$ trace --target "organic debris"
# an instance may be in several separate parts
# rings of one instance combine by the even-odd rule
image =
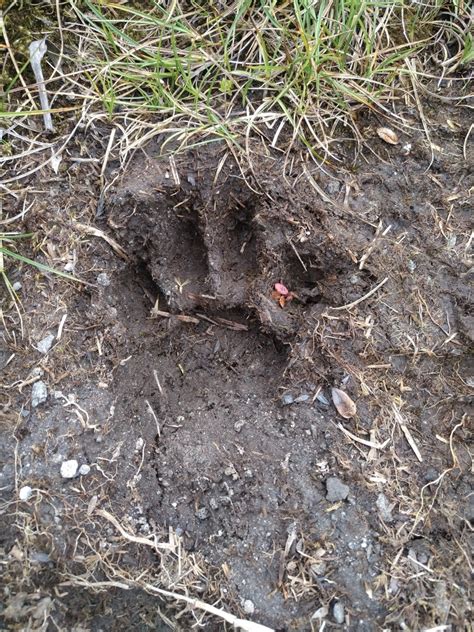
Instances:
[[[348,419],[352,418],[356,415],[357,409],[356,405],[352,399],[345,392],[340,389],[336,388],[331,388],[332,399],[334,404],[338,412],[343,418]]]

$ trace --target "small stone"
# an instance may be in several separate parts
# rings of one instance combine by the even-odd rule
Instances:
[[[239,433],[242,429],[245,424],[245,421],[243,420],[238,420],[234,425],[234,430]]]
[[[233,465],[234,464],[231,464],[225,468],[224,472],[226,476],[231,476],[233,480],[237,480],[240,478],[238,473]]]
[[[322,392],[319,392],[317,396],[316,397],[317,401],[326,406],[329,406],[329,402],[328,400]]]
[[[423,477],[424,481],[427,483],[435,481],[440,475],[439,473],[434,467],[430,466],[426,470]]]
[[[62,477],[66,479],[71,479],[75,477],[78,471],[79,464],[77,460],[73,459],[72,460],[64,461],[61,465],[60,472]]]
[[[18,282],[13,283],[12,288],[15,292],[18,292],[22,287],[22,286],[21,282],[17,281]]]
[[[91,469],[89,465],[87,464],[82,464],[79,469],[79,474],[82,476],[84,476],[90,473]]]
[[[34,408],[43,403],[47,400],[48,394],[47,388],[46,384],[42,381],[38,381],[33,384],[32,391],[32,407]]]
[[[104,271],[97,276],[97,283],[103,287],[108,287],[111,283],[110,277]]]
[[[19,499],[22,501],[28,501],[31,497],[33,493],[32,487],[28,486],[23,486],[19,491]]]
[[[393,522],[392,508],[386,496],[382,492],[377,496],[376,505],[379,511],[381,517],[383,521],[388,523]]]
[[[243,601],[242,605],[243,609],[246,614],[250,615],[254,614],[255,610],[255,606],[254,603],[249,599],[247,599]]]
[[[29,559],[32,563],[41,564],[47,564],[51,562],[52,561],[48,553],[43,552],[39,551],[32,551],[30,554]]]
[[[341,501],[346,499],[349,494],[350,488],[345,484],[337,477],[329,477],[326,481],[326,487],[327,491],[326,498],[329,502],[336,502]]]
[[[207,508],[203,507],[197,510],[195,514],[198,519],[201,520],[206,520],[209,516],[209,512]]]
[[[40,353],[45,354],[50,350],[55,339],[55,335],[51,334],[49,334],[38,343],[36,348]]]
[[[294,401],[296,402],[294,403],[301,403],[305,402],[309,400],[309,395],[307,394],[301,394],[301,395],[297,397]]]
[[[336,602],[333,607],[333,611],[332,612],[334,620],[339,624],[343,624],[345,620],[344,605],[340,602]]]
[[[209,501],[209,506],[210,504],[211,509],[216,510],[219,508],[219,504],[217,500],[215,498],[211,498]]]
[[[327,569],[327,563],[322,560],[318,560],[318,561],[310,565],[310,572],[312,576],[317,578],[325,573]]]
[[[290,405],[294,403],[294,399],[292,395],[288,394],[284,394],[286,395],[282,396],[281,401],[282,405],[286,406]]]
[[[338,182],[340,181],[332,180],[327,183],[326,188],[327,192],[331,195],[338,193],[342,185]]]

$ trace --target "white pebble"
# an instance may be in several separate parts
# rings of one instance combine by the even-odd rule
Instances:
[[[244,600],[242,605],[245,613],[251,615],[253,614],[255,610],[255,606],[253,602],[249,599],[245,599],[247,600]]]
[[[31,487],[29,486],[23,486],[19,491],[19,499],[22,501],[28,501],[32,495],[33,491]]]
[[[82,464],[79,469],[79,474],[82,476],[88,475],[91,469],[89,465],[87,464]]]
[[[22,287],[22,286],[21,282],[17,281],[18,282],[13,283],[12,288],[15,292],[18,292]]]
[[[97,283],[102,286],[104,287],[108,287],[111,283],[110,277],[104,271],[97,276]]]
[[[44,338],[37,344],[37,349],[40,353],[45,354],[50,350],[55,339],[55,337],[53,334],[49,334]]]
[[[48,394],[47,388],[46,384],[42,381],[38,381],[33,384],[32,391],[32,407],[34,408],[38,406],[39,404],[43,403],[47,400]]]
[[[344,605],[340,602],[336,602],[333,607],[333,616],[335,621],[340,624],[344,623],[345,619],[344,609]]]
[[[79,465],[77,460],[73,459],[72,460],[64,461],[61,465],[60,472],[62,477],[68,479],[74,478],[77,473]]]

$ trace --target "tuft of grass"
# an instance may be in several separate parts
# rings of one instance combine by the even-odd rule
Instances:
[[[313,156],[328,153],[337,129],[346,125],[358,139],[357,113],[360,108],[375,109],[383,115],[394,116],[395,89],[400,87],[409,71],[406,61],[419,57],[425,65],[438,46],[455,43],[451,57],[444,60],[443,72],[449,74],[450,69],[472,58],[472,45],[466,6],[463,1],[411,3],[406,0],[339,0],[315,2],[311,0],[276,1],[238,0],[232,3],[187,1],[134,3],[84,1],[72,3],[76,21],[63,29],[78,36],[79,60],[89,87],[88,98],[99,102],[109,117],[148,118],[151,126],[145,132],[145,136],[166,132],[170,146],[221,139],[236,143],[251,132],[262,134],[276,147],[281,133],[285,128],[286,146],[298,138]]]
[[[26,239],[31,237],[33,233],[0,232],[0,278],[3,282],[20,319],[21,330],[23,336],[23,326],[20,308],[21,301],[8,276],[5,263],[6,259],[11,259],[31,266],[43,273],[48,273],[77,282],[82,282],[74,276],[51,267],[29,258],[16,252],[9,247],[5,247],[4,243],[14,247],[15,241],[22,239]]]
[[[298,140],[313,158],[336,157],[330,148],[335,139],[348,136],[360,142],[363,136],[358,123],[359,110],[369,108],[384,117],[394,117],[396,125],[404,125],[404,119],[396,113],[396,102],[413,90],[414,71],[418,81],[434,79],[431,72],[449,79],[454,70],[468,64],[474,56],[468,3],[463,0],[427,0],[419,3],[406,0],[239,0],[232,2],[192,0],[125,2],[118,0],[74,0],[57,4],[55,11],[39,2],[25,34],[18,25],[19,0],[13,0],[1,22],[7,51],[3,71],[6,80],[0,116],[17,122],[20,117],[41,115],[25,51],[28,40],[50,35],[51,53],[44,59],[47,88],[51,96],[51,111],[59,119],[82,103],[81,116],[106,119],[119,125],[123,132],[121,151],[125,153],[161,133],[170,151],[188,145],[224,140],[234,147],[241,147],[251,135],[263,136],[267,144],[286,151]]]

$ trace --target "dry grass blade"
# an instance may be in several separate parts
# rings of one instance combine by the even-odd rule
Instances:
[[[76,222],[74,226],[86,234],[98,237],[106,241],[117,254],[119,256],[126,261],[131,261],[128,255],[121,245],[117,242],[111,237],[99,229],[88,225]]]
[[[383,450],[389,443],[391,439],[388,439],[384,442],[382,444],[360,438],[349,431],[340,423],[338,423],[337,426],[346,436],[356,442],[366,446],[372,448],[379,450]]]
[[[132,582],[128,583],[116,581],[110,581],[92,582],[76,577],[72,577],[69,581],[60,583],[61,586],[80,586],[84,588],[97,589],[111,588],[115,587],[120,589],[129,590],[133,588],[140,588],[146,590],[147,592],[187,603],[193,609],[199,609],[213,615],[230,624],[237,630],[244,632],[275,632],[273,629],[263,625],[239,618],[221,609],[206,603],[204,601],[174,592],[159,588],[150,584],[142,582]]]
[[[373,288],[366,294],[358,299],[348,304],[343,305],[338,307],[330,307],[330,309],[334,311],[347,310],[352,308],[371,297],[373,295],[388,281],[388,277],[385,277],[382,281]]]
[[[97,509],[94,513],[104,518],[114,525],[121,535],[126,539],[131,542],[148,546],[157,549],[173,550],[175,546],[171,543],[157,542],[156,537],[148,538],[138,536],[128,533],[114,516],[105,510],[101,509]]]

